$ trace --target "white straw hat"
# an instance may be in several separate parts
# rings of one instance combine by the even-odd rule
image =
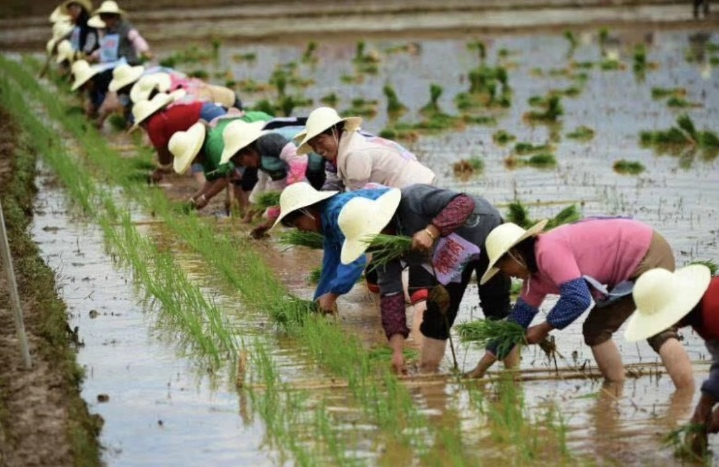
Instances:
[[[68,10],[68,6],[73,3],[80,4],[89,14],[93,8],[92,2],[89,0],[67,0],[61,4],[59,8],[60,8],[62,13],[67,15],[69,14]]]
[[[131,66],[127,64],[121,64],[113,69],[113,78],[108,87],[109,91],[115,92],[137,81],[141,77],[145,70],[145,67],[141,65],[135,66]]]
[[[485,246],[489,259],[489,264],[487,269],[480,280],[480,284],[483,285],[493,277],[500,269],[494,267],[497,261],[513,247],[525,239],[535,235],[542,231],[548,222],[547,220],[542,220],[527,230],[513,223],[505,223],[496,227],[490,232],[485,241]]]
[[[75,80],[71,88],[72,91],[76,91],[78,89],[89,80],[101,71],[100,67],[95,66],[91,66],[86,60],[80,60],[73,63],[72,68],[72,72],[75,78]]]
[[[171,76],[167,73],[159,72],[143,76],[139,78],[130,91],[130,99],[135,103],[140,101],[147,100],[152,91],[156,89],[161,92],[168,92],[171,86]]]
[[[99,29],[103,29],[106,28],[106,23],[98,16],[100,15],[94,15],[88,20],[87,25],[93,28]]]
[[[648,338],[657,334],[672,326],[691,311],[700,301],[707,289],[711,280],[711,271],[704,265],[696,264],[684,267],[673,272],[659,268],[649,270],[640,276],[634,285],[633,296],[637,309],[630,319],[625,332],[625,339],[630,342]]]
[[[328,129],[341,122],[345,122],[345,130],[351,133],[357,130],[360,126],[362,122],[362,117],[351,117],[341,118],[335,109],[328,107],[319,107],[311,112],[308,117],[302,140],[298,145],[297,154],[306,154],[312,151],[308,144],[311,139]],[[298,135],[294,138],[296,139],[301,135]]]
[[[107,14],[126,15],[125,11],[119,8],[118,4],[112,0],[107,0],[102,3],[98,9],[93,12],[93,15]]]
[[[72,63],[75,55],[75,51],[70,41],[65,39],[60,42],[57,47],[57,55],[56,62],[61,63],[66,60],[71,63]]]
[[[50,15],[48,20],[52,23],[55,23],[59,21],[64,21],[68,22],[72,19],[67,14],[62,11],[62,5],[56,7]]]
[[[394,216],[401,199],[401,190],[394,188],[374,200],[361,197],[352,198],[342,208],[338,217],[338,224],[345,237],[341,252],[341,261],[344,265],[354,261],[362,255],[370,245],[372,238],[383,230]]]
[[[133,106],[132,111],[134,119],[134,123],[130,130],[131,132],[135,129],[145,120],[174,101],[174,99],[171,95],[164,93],[157,93],[152,99],[139,102]]]
[[[297,182],[285,187],[280,196],[280,214],[278,218],[271,228],[272,229],[279,225],[284,217],[295,211],[312,205],[335,195],[340,192],[333,190],[319,191],[315,189],[307,182]]]
[[[189,168],[205,142],[206,130],[205,124],[201,122],[197,122],[186,131],[179,131],[173,134],[168,143],[168,149],[174,155],[173,167],[176,173],[180,174],[184,174]]]
[[[240,120],[236,120],[226,125],[222,135],[224,146],[220,160],[220,164],[225,164],[240,150],[251,144],[263,135],[271,132],[262,130],[266,122],[259,121],[250,123]]]
[[[48,53],[51,54],[57,44],[64,39],[68,37],[74,28],[74,26],[69,19],[63,19],[55,22],[52,27],[52,38],[48,41],[47,46]]]

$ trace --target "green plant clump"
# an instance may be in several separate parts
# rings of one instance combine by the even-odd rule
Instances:
[[[508,211],[505,217],[508,222],[514,223],[523,228],[527,229],[536,224],[538,221],[530,218],[528,209],[518,200],[511,202],[508,207]],[[546,229],[548,230],[557,226],[575,222],[582,218],[581,214],[574,203],[562,209],[559,213],[549,220]]]
[[[496,144],[500,145],[504,145],[508,143],[516,140],[516,136],[506,131],[507,130],[500,129],[493,134],[493,140]]]
[[[586,126],[578,126],[575,130],[571,132],[566,135],[568,138],[583,141],[588,141],[594,138],[595,133],[594,130]]]
[[[537,145],[530,143],[523,142],[515,143],[514,152],[519,155],[523,155],[540,152],[541,151],[547,151],[551,150],[551,145],[547,144]]]
[[[501,356],[507,353],[515,346],[526,342],[525,336],[526,331],[522,326],[515,322],[506,320],[477,320],[477,321],[462,323],[456,326],[457,332],[462,342],[472,342],[476,343],[481,347],[486,347],[491,344],[497,343],[497,351]]]
[[[367,251],[372,253],[372,259],[371,264],[375,267],[380,267],[400,258],[409,251],[412,245],[412,238],[407,236],[395,235],[378,234],[368,237],[365,241],[369,246]]]
[[[558,119],[564,112],[561,102],[561,96],[554,94],[550,94],[547,98],[544,106],[545,108],[543,112],[537,111],[531,111],[524,114],[525,118],[531,121],[550,122],[556,122]]]
[[[614,162],[613,168],[617,173],[634,175],[639,174],[645,171],[645,167],[640,162],[636,161],[630,161],[622,159]]]
[[[290,230],[279,235],[279,243],[291,246],[300,246],[312,249],[322,249],[324,242],[324,235],[314,232],[306,232],[295,229]]]
[[[383,88],[383,92],[387,100],[387,113],[392,116],[397,116],[405,112],[407,108],[399,99],[394,89],[391,85],[387,84]]]

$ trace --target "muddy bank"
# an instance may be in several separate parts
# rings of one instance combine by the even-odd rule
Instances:
[[[72,335],[68,330],[65,305],[55,295],[55,273],[44,264],[27,230],[32,217],[32,204],[34,196],[35,157],[23,140],[20,132],[6,112],[0,108],[0,192],[25,319],[33,368],[24,370],[10,304],[7,279],[4,266],[0,264],[0,393],[0,465],[47,465],[60,466],[83,465],[99,465],[99,449],[96,439],[102,425],[101,419],[91,417],[79,393],[79,384],[83,377],[82,371],[75,362],[75,350]]]

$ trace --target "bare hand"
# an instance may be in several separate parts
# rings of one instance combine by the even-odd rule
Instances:
[[[407,371],[404,362],[404,356],[402,350],[398,351],[394,351],[392,357],[391,361],[393,370],[398,374],[406,374]]]
[[[162,179],[164,175],[164,172],[160,169],[159,168],[152,171],[149,177],[149,183],[159,183]]]
[[[552,328],[550,325],[545,322],[534,326],[529,327],[526,334],[526,340],[528,344],[537,344],[543,341],[548,335]]]
[[[268,235],[266,233],[269,228],[270,227],[265,224],[263,224],[251,230],[250,235],[253,239],[259,239],[264,237]]]
[[[204,194],[199,196],[199,197],[195,199],[195,205],[197,210],[204,208],[210,202]]]
[[[337,312],[336,301],[336,297],[334,294],[328,293],[323,295],[317,299],[317,303],[320,311],[326,314],[334,314]]]
[[[425,229],[423,229],[418,231],[413,235],[412,240],[412,249],[419,251],[430,251],[434,244],[434,240]]]

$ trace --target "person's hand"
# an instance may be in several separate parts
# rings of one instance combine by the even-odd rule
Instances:
[[[398,374],[406,374],[407,371],[405,365],[403,352],[400,350],[394,350],[391,361],[392,369]]]
[[[269,227],[267,224],[263,224],[251,230],[250,235],[253,239],[259,239],[264,237],[268,235],[266,233],[268,229],[269,231]]]
[[[440,232],[434,225],[430,224],[424,229],[418,231],[413,235],[412,240],[412,249],[418,251],[431,251],[435,241],[439,236]]]
[[[529,327],[526,334],[526,340],[528,344],[537,344],[541,342],[548,336],[549,332],[553,329],[548,323],[544,322],[544,323]]]
[[[200,195],[200,196],[194,199],[196,209],[202,209],[208,205],[209,201],[204,193]]]
[[[164,175],[164,171],[162,169],[156,168],[150,174],[148,182],[152,184],[156,184],[159,183],[162,179]]]
[[[715,433],[719,432],[719,406],[713,410],[711,414],[708,418],[707,431],[710,433]]]
[[[320,311],[326,314],[336,314],[337,310],[336,303],[336,295],[331,293],[327,293],[318,298],[317,301],[318,307]]]

